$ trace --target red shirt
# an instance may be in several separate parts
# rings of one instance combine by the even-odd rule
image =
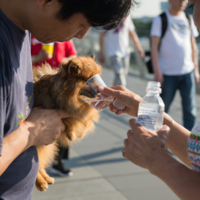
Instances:
[[[58,67],[58,66],[62,61],[65,57],[68,57],[72,55],[77,55],[77,52],[75,48],[74,44],[72,40],[69,41],[60,43],[61,42],[58,42],[54,43],[54,51],[53,58],[47,60],[36,64],[36,65],[40,65],[46,62],[47,62],[52,66]],[[35,38],[31,35],[31,56],[38,55],[40,51],[42,48],[42,42],[40,42]]]

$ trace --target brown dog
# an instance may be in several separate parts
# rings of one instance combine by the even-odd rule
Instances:
[[[70,142],[84,137],[88,133],[94,131],[94,121],[98,121],[99,116],[98,112],[92,107],[81,99],[79,95],[83,96],[88,93],[87,89],[84,90],[80,88],[88,79],[97,74],[101,73],[101,66],[96,63],[92,57],[77,57],[68,62],[67,64],[63,64],[62,68],[58,71],[54,71],[48,64],[42,67],[37,67],[33,69],[34,85],[34,107],[39,106],[45,109],[61,109],[66,111],[71,117],[64,119],[63,121],[66,126],[66,130],[62,132],[60,136],[56,142],[47,146],[38,146],[37,148],[39,159],[39,170],[36,181],[36,188],[41,191],[47,190],[49,184],[54,183],[54,179],[47,174],[45,170],[52,162],[56,154],[57,150],[56,146],[57,142],[63,146],[68,146]]]

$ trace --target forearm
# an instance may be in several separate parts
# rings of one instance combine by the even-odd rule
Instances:
[[[101,33],[99,39],[100,54],[101,53],[103,53],[103,43],[104,33]]]
[[[170,128],[170,130],[167,145],[170,150],[183,162],[188,166],[191,167],[191,166],[190,162],[188,158],[187,147],[188,139],[190,135],[190,131],[189,131],[179,124],[172,119],[169,115],[165,114],[164,119],[164,123],[162,124],[169,126]]]
[[[158,50],[157,46],[152,46],[151,49],[151,55],[153,67],[154,73],[156,73],[160,71],[159,67],[158,56]]]
[[[142,46],[141,45],[138,37],[136,33],[134,32],[136,31],[130,31],[129,34],[129,36],[134,46],[136,47],[137,51],[138,51],[142,50]]]
[[[198,51],[195,39],[194,37],[193,39],[190,40],[192,40],[191,45],[192,43],[192,59],[194,64],[194,68],[195,72],[199,73],[198,58]]]
[[[29,148],[32,144],[32,139],[30,136],[28,129],[25,125],[21,125],[18,129],[10,134],[4,138],[3,143],[2,154],[0,157],[0,176],[1,176],[11,163],[24,151]],[[22,128],[21,126],[22,126],[24,127]]]
[[[200,188],[200,174],[196,172],[191,170],[182,164],[180,163],[169,155],[164,150],[160,150],[156,155],[156,160],[159,162],[154,162],[151,167],[150,172],[155,175],[166,183],[178,197],[182,200],[195,200],[199,199],[200,193],[199,186]]]

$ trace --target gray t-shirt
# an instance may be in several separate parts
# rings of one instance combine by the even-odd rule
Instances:
[[[33,94],[32,73],[32,69],[30,45],[30,34],[21,30],[5,16],[0,9],[0,157],[2,154],[3,138],[10,134],[18,128],[20,124],[29,114],[33,105]],[[38,171],[38,155],[35,147],[31,147],[25,151],[15,159],[0,177],[0,200],[30,200],[32,196],[32,192]]]

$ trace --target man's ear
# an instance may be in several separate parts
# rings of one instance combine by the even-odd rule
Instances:
[[[53,0],[37,0],[36,4],[38,8],[42,10],[43,8],[44,10],[44,8],[48,3],[52,1]]]

